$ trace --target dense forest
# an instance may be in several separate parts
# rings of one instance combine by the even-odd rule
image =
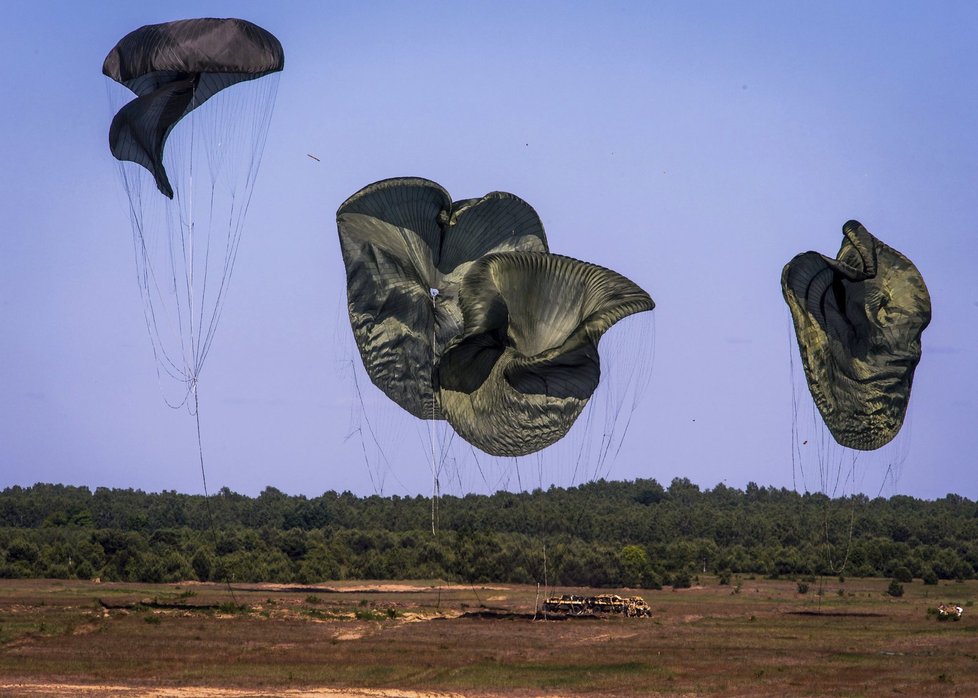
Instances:
[[[290,496],[270,487],[254,498],[223,489],[214,496],[39,484],[32,487],[11,487],[0,492],[0,577],[44,577],[156,582],[192,580],[313,583],[342,579],[441,579],[463,582],[504,582],[656,588],[664,584],[685,585],[698,574],[715,574],[723,581],[738,573],[776,577],[845,576],[887,576],[901,581],[973,578],[978,568],[978,503],[953,494],[932,502],[908,497],[830,499],[823,495],[748,485],[745,491],[720,485],[704,491],[683,477],[664,487],[653,479],[624,482],[595,481],[578,487],[439,498],[436,509],[436,532],[432,532],[432,500],[426,497],[368,496],[329,492],[318,497]]]

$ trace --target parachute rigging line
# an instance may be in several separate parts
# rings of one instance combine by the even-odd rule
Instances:
[[[118,170],[128,202],[137,280],[161,395],[170,409],[186,408],[195,418],[197,447],[206,509],[212,533],[216,535],[207,481],[199,403],[199,380],[220,322],[272,114],[277,87],[277,74],[284,66],[284,53],[276,37],[245,20],[202,18],[144,26],[124,36],[104,59],[103,74],[118,84],[115,115],[109,130],[109,150],[119,162]],[[164,385],[165,377],[179,386],[174,398]]]

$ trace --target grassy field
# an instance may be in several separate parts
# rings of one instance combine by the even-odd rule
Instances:
[[[192,584],[153,585],[46,580],[0,580],[0,695],[55,695],[69,686],[90,685],[89,695],[130,695],[180,689],[188,696],[218,687],[268,695],[318,687],[392,689],[483,695],[630,695],[925,696],[978,696],[978,582],[905,585],[902,598],[886,595],[888,580],[824,579],[812,582],[804,595],[796,581],[736,578],[727,586],[705,576],[692,589],[655,591],[615,590],[623,595],[640,594],[653,606],[654,618],[533,619],[537,588],[525,586],[468,587],[429,582],[329,584],[320,587]],[[965,606],[962,620],[940,622],[933,610],[942,600]],[[559,593],[583,593],[587,590],[560,588]]]

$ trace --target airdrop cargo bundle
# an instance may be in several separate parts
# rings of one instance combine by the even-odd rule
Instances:
[[[652,617],[651,609],[643,598],[636,596],[626,598],[613,594],[605,594],[590,596],[566,595],[552,596],[544,601],[542,609],[545,613],[550,613],[580,616],[587,615],[603,615],[618,614],[628,617]]]

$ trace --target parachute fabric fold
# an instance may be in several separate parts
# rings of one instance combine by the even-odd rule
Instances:
[[[464,322],[464,333],[450,345],[437,368],[442,409],[449,422],[464,439],[493,456],[522,456],[542,449],[563,437],[586,405],[600,378],[598,343],[602,334],[623,317],[655,308],[651,297],[631,281],[608,269],[566,257],[541,253],[528,252],[487,255],[471,266],[462,281],[459,296]]]
[[[483,197],[454,202],[440,184],[421,178],[399,178],[380,181],[363,188],[341,205],[337,213],[337,225],[347,277],[348,307],[353,333],[366,370],[372,382],[398,405],[420,419],[443,419],[434,385],[435,367],[447,344],[462,331],[463,322],[458,303],[458,286],[473,261],[491,252],[526,250],[547,252],[547,243],[541,220],[526,202],[510,194],[495,191]]]
[[[798,255],[785,266],[782,275],[782,292],[791,312],[806,379],[814,401],[829,431],[841,446],[864,451],[877,449],[892,440],[903,424],[909,400],[914,371],[921,357],[921,334],[931,320],[931,305],[928,291],[918,270],[907,257],[879,241],[857,221],[848,221],[843,227],[844,239],[836,260],[812,251]]]
[[[240,82],[255,79],[284,69],[284,53],[280,42],[269,32],[245,20],[202,18],[145,26],[128,34],[110,51],[103,64],[103,74],[133,90],[137,97],[118,112],[112,121],[109,138],[111,152],[117,159],[137,163],[151,172],[161,193],[173,199],[173,190],[163,164],[163,152],[167,137],[177,122],[218,92]]]

